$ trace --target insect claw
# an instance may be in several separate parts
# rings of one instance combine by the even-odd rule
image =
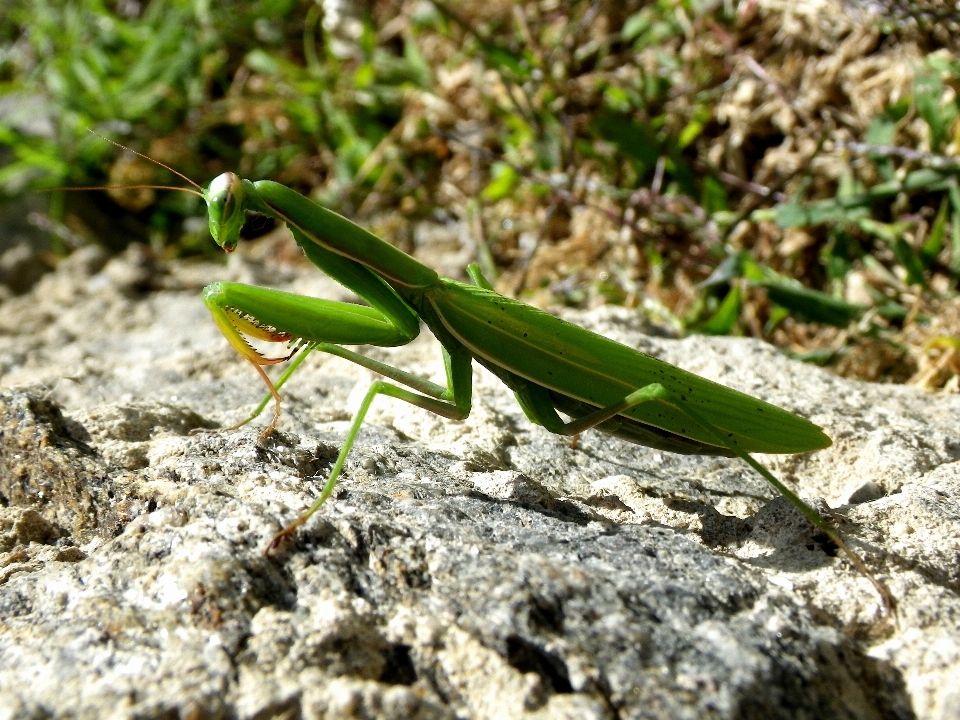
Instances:
[[[302,516],[274,535],[270,542],[264,550],[264,555],[269,556],[272,551],[279,547],[286,538],[294,533],[298,527],[304,523],[306,518]]]
[[[271,437],[275,430],[278,418],[275,416],[274,420],[260,434],[256,443],[258,447],[265,448],[267,440]]]

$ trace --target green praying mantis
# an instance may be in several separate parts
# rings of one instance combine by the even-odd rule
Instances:
[[[267,553],[307,521],[331,495],[372,403],[379,394],[395,398],[453,420],[465,420],[472,408],[472,362],[481,364],[511,389],[526,418],[553,433],[572,437],[591,428],[635,443],[674,453],[739,457],[776,488],[839,547],[876,588],[888,612],[894,612],[893,598],[831,524],[759,463],[749,453],[800,453],[828,447],[832,441],[820,427],[781,408],[705,379],[496,292],[475,264],[466,268],[473,285],[449,279],[338,214],[273,181],[248,181],[229,171],[216,177],[205,190],[179,173],[175,173],[198,189],[177,188],[200,195],[207,203],[211,236],[228,253],[236,248],[247,211],[259,212],[287,225],[300,248],[314,265],[367,302],[368,306],[333,301],[231,282],[216,282],[204,288],[203,299],[228,342],[256,368],[270,392],[251,415],[234,429],[257,417],[273,396],[275,413],[262,438],[273,432],[280,418],[280,388],[309,354],[315,350],[344,358],[387,378],[373,382],[359,407],[321,493],[312,505],[271,540]],[[343,345],[399,346],[413,341],[424,323],[441,345],[447,378],[445,387],[347,349]],[[267,358],[248,343],[247,338],[288,343],[292,353],[281,358]],[[273,383],[262,367],[294,358],[288,369]]]

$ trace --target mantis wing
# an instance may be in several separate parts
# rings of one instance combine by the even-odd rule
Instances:
[[[662,430],[713,446],[717,445],[716,431],[705,428],[677,408],[675,403],[689,403],[698,416],[706,419],[746,452],[797,453],[828,447],[832,442],[817,425],[778,407],[703,378],[492,291],[445,279],[424,293],[447,330],[479,358],[562,395],[599,408],[616,403],[630,393],[655,382],[665,386],[675,402],[653,401],[625,410],[622,415]]]

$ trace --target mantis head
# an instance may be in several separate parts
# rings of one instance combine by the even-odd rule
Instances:
[[[209,228],[213,238],[228,254],[236,248],[245,218],[245,197],[242,182],[238,175],[231,172],[225,172],[215,178],[202,194],[208,206]]]

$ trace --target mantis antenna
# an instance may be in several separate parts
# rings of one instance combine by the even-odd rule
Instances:
[[[111,140],[88,128],[88,132],[115,146],[132,153],[144,159],[169,171],[192,185],[195,189],[176,186],[143,184],[135,185],[112,185],[82,186],[43,188],[39,192],[70,191],[122,190],[133,189],[171,190],[193,194],[202,198],[204,197],[201,186],[180,172],[157,160],[115,141]]]
[[[55,191],[87,191],[106,190],[145,189],[170,190],[184,192],[198,196],[203,197],[202,193],[189,188],[175,186],[159,185],[107,185],[103,186],[84,186],[60,187],[41,189],[40,191],[52,192]]]
[[[167,165],[157,160],[103,136],[89,128],[87,131],[115,146],[132,153],[171,172],[196,188],[198,192],[194,193],[202,196],[202,187],[188,177]],[[189,191],[189,189],[164,186],[118,186],[120,187],[143,188],[166,189],[172,189]]]

